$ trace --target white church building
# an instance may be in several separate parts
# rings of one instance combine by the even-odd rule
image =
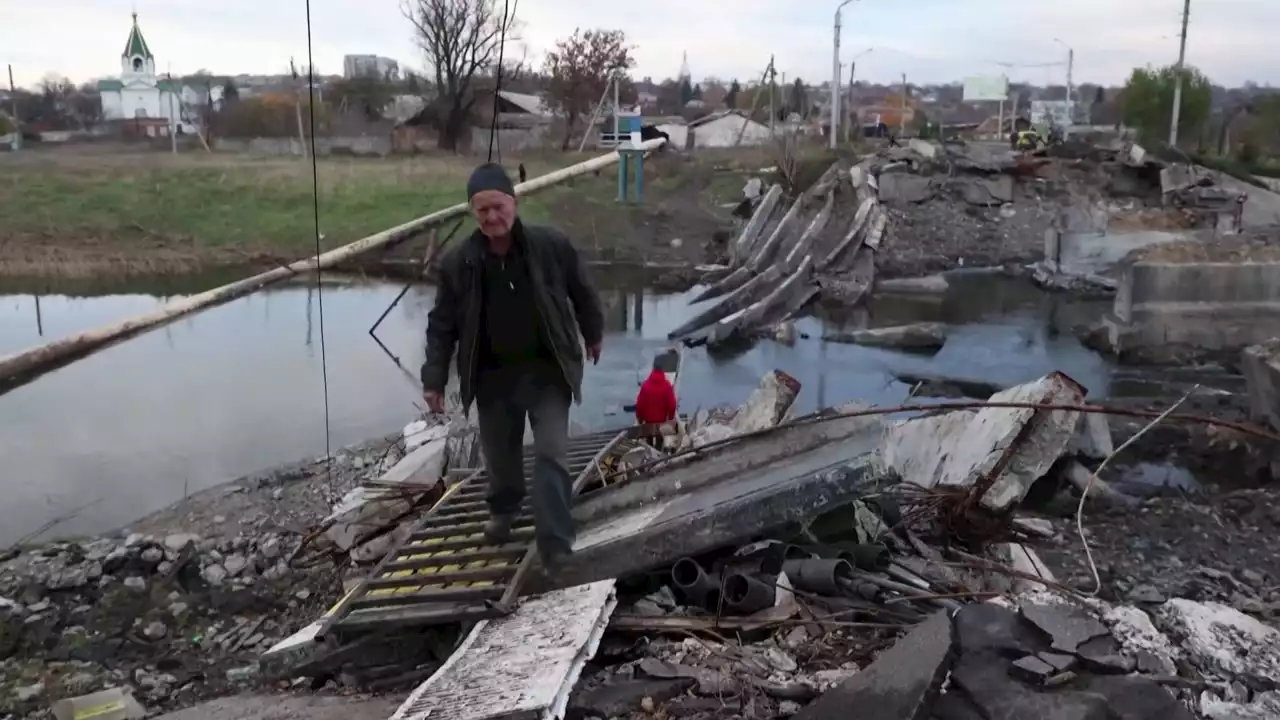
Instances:
[[[105,79],[98,82],[104,118],[108,120],[137,120],[149,127],[148,134],[167,134],[171,123],[176,125],[179,132],[195,132],[194,121],[199,114],[190,112],[191,105],[203,104],[208,94],[215,103],[221,100],[222,87],[200,88],[186,86],[182,81],[157,75],[155,58],[141,31],[134,12],[133,22],[120,62],[121,71],[118,79]]]

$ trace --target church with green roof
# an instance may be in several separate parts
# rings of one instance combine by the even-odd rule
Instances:
[[[155,127],[155,131],[147,134],[165,134],[171,123],[182,125],[183,90],[181,82],[157,76],[155,58],[139,26],[137,13],[133,13],[132,25],[120,59],[121,71],[118,79],[105,79],[98,82],[104,116],[108,120],[136,120],[145,125]]]

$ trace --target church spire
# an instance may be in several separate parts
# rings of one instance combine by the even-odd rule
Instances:
[[[154,60],[153,56],[144,38],[138,25],[136,11],[132,13],[133,24],[122,56],[126,58],[140,57],[146,60]]]
[[[688,62],[687,51],[685,51],[682,56],[682,64],[681,64],[678,77],[680,80],[691,79],[691,74]]]

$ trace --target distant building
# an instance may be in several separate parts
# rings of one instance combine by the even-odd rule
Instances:
[[[175,126],[179,132],[193,132],[198,125],[199,113],[192,108],[212,102],[216,105],[221,102],[224,81],[212,78],[194,78],[178,79],[157,76],[155,58],[139,27],[136,12],[121,59],[121,73],[117,79],[105,79],[98,82],[104,119],[110,121],[130,121],[138,131],[148,135],[167,135],[171,126]]]
[[[770,139],[771,133],[768,126],[746,117],[745,113],[735,110],[730,110],[710,114],[688,123],[688,128],[693,134],[693,148],[717,148],[732,147],[738,144],[738,136],[742,136],[741,145],[761,145]]]
[[[400,69],[397,61],[389,58],[367,54],[353,55],[344,56],[343,66],[345,79],[362,78],[375,78],[387,80],[400,80]]]
[[[106,79],[99,81],[98,86],[101,97],[104,120],[161,119],[164,125],[181,122],[182,97],[180,83],[157,77],[155,59],[141,31],[134,12],[132,26],[120,60],[121,72],[118,79]]]

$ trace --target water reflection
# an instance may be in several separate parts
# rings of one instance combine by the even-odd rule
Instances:
[[[6,501],[0,509],[0,546],[87,501],[103,498],[92,510],[58,527],[64,535],[115,528],[213,483],[324,452],[325,445],[319,321],[320,295],[311,283],[277,287],[192,316],[110,348],[0,396],[0,455],[5,461]],[[1050,330],[1080,308],[1047,306],[1044,295],[990,277],[958,281],[942,300],[883,298],[861,313],[826,312],[798,322],[803,337],[793,347],[767,342],[726,355],[689,350],[679,383],[684,410],[741,402],[767,370],[782,369],[803,382],[797,413],[852,400],[892,405],[902,401],[909,389],[893,377],[898,373],[955,375],[1008,385],[1060,368],[1092,388],[1106,389],[1107,366],[1067,334]],[[422,361],[425,319],[433,297],[429,286],[412,286],[377,330],[385,353],[367,332],[404,286],[335,278],[324,289],[323,298],[332,444],[338,447],[396,431],[414,416],[420,393],[413,380]],[[688,317],[686,295],[655,295],[635,286],[602,290],[608,328],[601,362],[585,371],[584,404],[574,409],[573,420],[589,430],[624,425],[631,421],[621,409],[631,403],[654,355],[668,345],[666,335]],[[136,292],[95,297],[44,294],[37,324],[33,297],[24,289],[0,297],[0,354],[153,310],[170,298]],[[938,355],[930,358],[820,341],[826,324],[886,325],[922,319],[982,323],[959,326]],[[219,283],[214,279],[176,294],[186,294]]]

